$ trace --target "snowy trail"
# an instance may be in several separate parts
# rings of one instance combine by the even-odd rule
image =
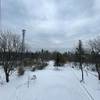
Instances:
[[[30,86],[29,90],[24,84],[22,87],[15,91],[15,94],[13,93],[12,99],[10,97],[10,100],[26,100],[30,99],[31,100],[47,100],[49,98],[53,100],[55,100],[57,98],[59,100],[67,100],[65,99],[70,100],[78,99],[81,100],[79,99],[84,100],[89,100],[84,93],[84,92],[79,88],[78,87],[76,92],[76,86],[78,85],[76,80],[74,78],[74,80],[68,77],[70,74],[70,73],[69,71],[66,75],[67,78],[66,78],[66,82],[62,81],[64,82],[60,82],[60,80],[64,77],[65,77],[62,73],[59,75],[57,76],[59,77],[56,77],[54,76],[60,73],[58,72],[55,74],[51,72],[54,75],[49,75],[50,77],[52,76],[52,78],[48,80],[50,82],[45,82],[44,84],[44,78],[45,78],[43,75],[43,79],[37,82],[35,85],[37,86],[33,87],[35,86]],[[48,74],[44,71],[44,73],[42,74],[46,75]],[[53,83],[52,82],[51,84],[52,80],[56,80]],[[41,83],[37,83],[39,82],[41,81]],[[32,96],[32,92],[33,92],[33,96]],[[75,84],[70,84],[73,83]],[[32,85],[34,85],[33,83]],[[31,95],[32,97],[31,99]],[[72,76],[73,78],[73,75]],[[43,80],[43,83],[42,81]],[[64,79],[63,79],[64,80],[65,78]]]
[[[79,82],[80,82],[80,87],[84,89],[88,96],[91,100],[95,100],[94,99],[92,95],[84,85],[86,83],[82,82],[81,83],[80,80],[76,74],[72,68],[72,70],[75,76],[78,81]]]
[[[24,76],[19,78],[15,75],[10,82],[2,87],[0,87],[0,100],[91,100],[90,96],[87,93],[83,88],[81,85],[80,81],[79,83],[80,76],[80,72],[72,69],[73,68],[68,67],[60,68],[61,70],[58,71],[54,70],[53,63],[51,62],[48,67],[44,70],[33,72],[26,72]],[[27,79],[28,75],[32,76],[34,73],[37,77],[37,79],[30,82],[29,88],[27,87]],[[94,100],[98,100],[100,99],[96,99]],[[78,76],[78,80],[77,78]],[[25,82],[26,84],[24,84]],[[17,87],[19,88],[16,88]]]
[[[80,83],[81,85],[85,91],[86,93],[87,91],[87,93],[91,99],[92,100],[100,100],[99,96],[100,94],[100,84],[99,84],[97,76],[96,77],[93,73],[92,75],[90,71],[88,74],[88,77],[84,71],[85,82],[84,83]],[[72,70],[73,72],[76,77],[76,79],[80,81],[81,79],[81,71],[73,69]]]
[[[42,72],[44,73],[40,72],[38,75],[38,77],[41,77],[39,81],[38,79],[35,85],[35,88],[33,83],[32,85],[31,83],[29,90],[26,86],[22,85],[24,86],[17,90],[16,96],[18,98],[14,100],[16,100],[18,99],[19,100],[28,100],[28,99],[33,100],[47,100],[49,98],[51,100],[56,100],[54,99],[61,100],[76,100],[74,99],[81,100],[90,100],[87,95],[88,94],[85,94],[79,85],[80,85],[78,81],[76,79],[72,72],[70,70],[69,68],[68,71],[66,74],[61,71],[62,72],[50,71],[49,72],[46,70]],[[30,94],[31,94],[32,96],[32,90],[33,92],[33,96],[31,99]],[[27,96],[25,98],[24,95],[25,91]],[[51,78],[49,78],[45,76],[49,76]],[[50,75],[47,75],[47,71],[48,73]],[[77,90],[76,87],[76,86],[79,86],[79,87],[77,87]],[[73,77],[75,78],[72,78]],[[45,81],[46,80],[48,81]],[[27,99],[26,98],[27,97]]]

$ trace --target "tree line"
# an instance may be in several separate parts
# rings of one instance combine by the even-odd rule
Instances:
[[[42,62],[46,62],[50,60],[54,60],[55,62],[55,66],[62,66],[67,62],[72,62],[79,63],[79,66],[81,70],[82,74],[82,80],[80,81],[84,81],[83,69],[82,64],[85,63],[94,64],[98,73],[98,78],[100,81],[100,37],[96,38],[92,40],[89,40],[87,44],[88,46],[83,45],[83,44],[82,40],[80,40],[75,48],[73,48],[73,51],[67,51],[63,53],[62,53],[58,51],[54,51],[50,52],[51,51],[42,49],[41,51],[31,52],[27,49],[29,49],[25,44],[25,52],[22,52],[23,47],[22,44],[21,36],[12,32],[6,31],[4,32],[0,31],[0,63],[3,67],[5,74],[7,83],[8,81],[9,83],[9,78],[11,70],[16,66],[24,66],[26,65],[28,61],[29,66],[31,62],[31,65],[34,64],[34,60],[37,61],[39,60],[37,59],[41,59]]]

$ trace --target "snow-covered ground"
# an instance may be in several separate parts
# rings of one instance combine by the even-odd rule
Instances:
[[[2,85],[0,85],[0,100],[100,100],[100,85],[96,77],[93,75],[89,73],[88,72],[88,76],[84,71],[85,77],[85,83],[80,83],[81,78],[81,74],[80,70],[74,69],[72,69],[70,64],[66,64],[63,68],[58,68],[61,70],[55,70],[55,68],[53,66],[53,62],[51,61],[48,66],[45,70],[35,71],[36,72],[26,71],[24,75],[20,77],[17,76],[16,72],[12,74],[10,78],[10,82],[8,83],[4,82],[4,84]],[[0,75],[1,77],[3,82],[4,80],[4,75],[2,69],[0,69]],[[37,79],[33,80],[30,79],[34,76],[32,75],[36,75]],[[28,79],[30,80],[28,83]],[[28,88],[28,84],[29,82],[29,86]]]

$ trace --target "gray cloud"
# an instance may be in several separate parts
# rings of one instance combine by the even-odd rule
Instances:
[[[19,34],[21,34],[20,30],[24,28],[27,30],[26,37],[26,41],[31,45],[33,49],[36,48],[61,48],[69,48],[74,47],[75,43],[77,43],[78,39],[82,39],[83,41],[87,41],[87,40],[92,38],[95,36],[99,35],[100,30],[99,25],[100,27],[100,8],[99,3],[100,5],[100,0],[15,0],[2,0],[1,4],[2,6],[2,28],[7,29],[7,28],[15,31]]]

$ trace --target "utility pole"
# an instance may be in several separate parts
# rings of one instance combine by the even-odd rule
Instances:
[[[1,19],[1,0],[0,1],[0,31],[1,29],[1,22],[2,24]]]
[[[23,29],[22,32],[22,37],[21,50],[21,55],[20,53],[21,60],[21,64],[20,62],[21,66],[18,67],[18,73],[19,75],[23,75],[24,73],[24,60],[25,48],[25,43],[24,45],[25,39],[25,31],[27,30]]]
[[[24,44],[25,40],[25,31],[27,30],[23,29],[22,32],[22,42],[21,55],[21,62],[23,63],[24,56],[25,50],[25,42]]]
[[[22,53],[26,52],[25,51],[25,34],[26,30],[24,28],[22,31]]]

